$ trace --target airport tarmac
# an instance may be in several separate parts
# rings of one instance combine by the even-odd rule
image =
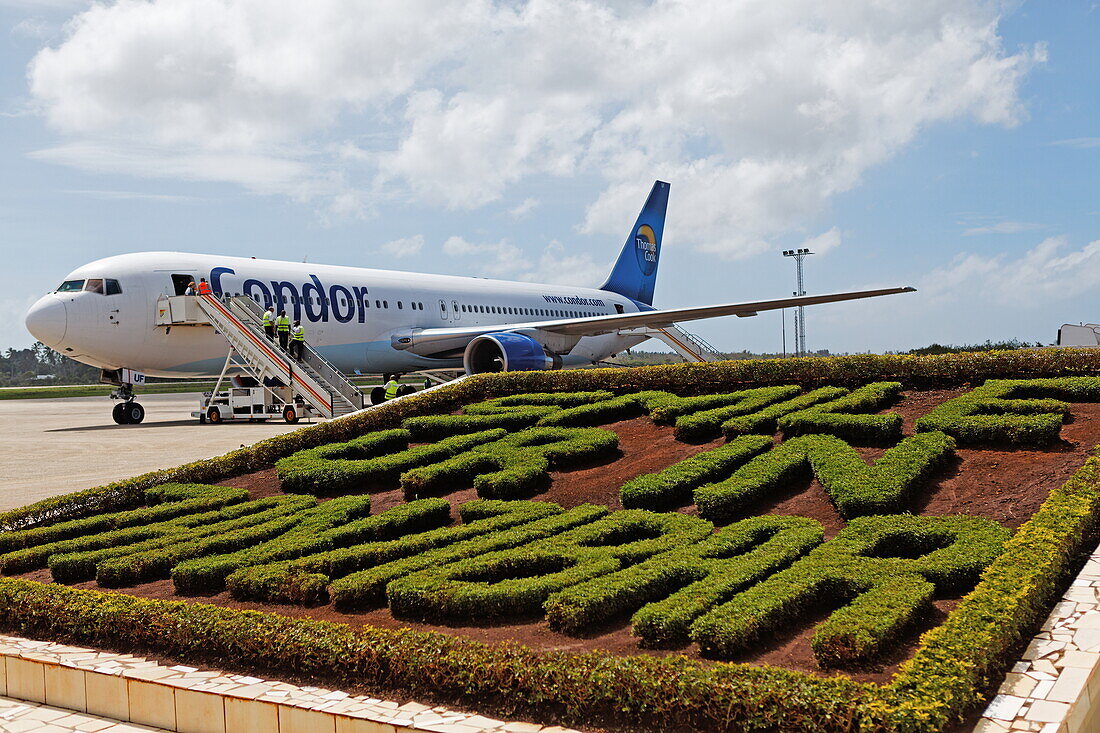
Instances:
[[[245,445],[307,425],[305,419],[294,427],[276,419],[265,423],[226,423],[219,425],[202,425],[188,414],[198,405],[199,393],[140,395],[139,400],[148,413],[140,425],[116,425],[111,419],[112,400],[102,397],[0,400],[0,510],[13,509],[44,498],[96,486],[148,472],[222,454]]]

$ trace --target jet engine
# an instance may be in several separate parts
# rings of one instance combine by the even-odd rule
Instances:
[[[540,342],[531,337],[518,333],[501,332],[481,335],[469,342],[464,353],[464,368],[468,375],[493,372],[548,370],[560,369],[562,365],[561,357],[548,351]]]

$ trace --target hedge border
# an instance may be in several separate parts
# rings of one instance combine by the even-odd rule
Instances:
[[[1092,457],[1026,521],[972,591],[941,626],[924,634],[916,653],[888,685],[878,686],[748,665],[702,665],[682,658],[616,657],[605,654],[542,653],[509,644],[492,647],[435,633],[363,628],[183,602],[163,602],[0,577],[0,615],[6,628],[20,633],[220,661],[225,666],[276,669],[428,696],[460,700],[503,711],[560,712],[562,721],[591,724],[615,710],[620,722],[679,724],[718,730],[794,729],[840,731],[936,731],[962,718],[1011,664],[1010,656],[1041,622],[1081,552],[1096,538],[1100,504],[1100,458]],[[666,388],[685,394],[728,389],[744,384],[857,385],[871,381],[900,380],[907,389],[981,384],[986,379],[1100,375],[1100,349],[1049,349],[920,356],[891,355],[724,362],[623,369],[481,375],[343,418],[272,438],[225,455],[51,499],[0,514],[0,529],[15,529],[139,506],[146,489],[169,482],[209,483],[273,465],[277,459],[308,447],[349,440],[371,430],[398,427],[402,419],[498,396],[551,389],[572,391],[596,386],[619,392]],[[282,659],[270,658],[271,648],[281,648]]]

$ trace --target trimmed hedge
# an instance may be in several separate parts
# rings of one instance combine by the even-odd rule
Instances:
[[[468,452],[408,471],[401,476],[400,483],[406,499],[421,497],[437,492],[452,491],[472,485],[480,497],[488,499],[512,499],[530,496],[545,488],[550,468],[564,468],[614,454],[618,448],[618,436],[613,432],[596,428],[571,428],[535,427],[473,447]]]
[[[689,442],[703,442],[713,439],[720,434],[723,423],[732,418],[757,412],[769,405],[789,399],[800,392],[799,386],[767,387],[740,391],[724,397],[738,396],[737,400],[723,406],[682,415],[675,420],[675,435],[677,439]]]
[[[741,465],[773,446],[772,437],[763,435],[739,436],[723,445],[679,462],[659,472],[639,476],[623,484],[619,491],[623,507],[657,510],[664,510],[692,502],[692,491],[699,486],[728,478]]]
[[[751,434],[773,434],[778,430],[777,422],[779,418],[790,413],[800,411],[820,403],[830,401],[848,394],[849,390],[839,387],[822,387],[791,399],[770,406],[751,414],[735,416],[722,423],[722,431],[728,441],[740,435]]]
[[[98,550],[108,551],[141,543],[169,543],[176,537],[186,534],[194,528],[244,517],[272,508],[286,499],[276,502],[273,498],[226,505],[216,510],[183,515],[141,526],[127,526],[119,529],[89,534],[51,542],[49,533],[44,533],[37,538],[43,542],[0,555],[0,572],[7,574],[17,574],[46,567],[51,557],[71,553],[81,553]],[[297,497],[303,506],[313,505],[316,501],[309,497]],[[86,569],[84,579],[91,578]]]
[[[1062,486],[1054,490],[1036,513],[1005,544],[1003,553],[983,572],[975,590],[966,596],[941,625],[925,633],[913,657],[904,662],[892,682],[864,706],[868,723],[887,730],[937,731],[961,720],[966,712],[982,702],[987,692],[1017,658],[1017,653],[1049,613],[1051,603],[1058,598],[1075,563],[1095,546],[1100,522],[1100,459],[1094,455]]]
[[[779,417],[777,424],[785,435],[828,434],[855,441],[865,441],[879,443],[901,438],[903,420],[900,414],[890,413],[883,415],[866,414],[885,408],[896,400],[902,388],[901,382],[877,382],[860,387],[845,396]]]
[[[480,620],[540,614],[544,603],[551,594],[599,576],[611,573],[650,557],[699,542],[712,533],[713,525],[697,518],[675,513],[660,514],[639,510],[623,510],[561,534],[514,549],[487,553],[427,569],[392,581],[385,587],[389,607],[394,616],[457,621]]]
[[[343,491],[363,490],[382,483],[396,480],[402,473],[418,466],[430,465],[464,453],[477,445],[498,440],[508,433],[501,428],[465,435],[458,435],[430,444],[407,449],[409,432],[398,429],[370,434],[352,441],[305,450],[278,461],[276,469],[284,491],[291,493],[305,493],[322,494]]]
[[[1082,402],[1100,401],[1100,377],[1071,377],[1054,379],[1012,380],[990,380],[980,387],[944,403],[916,421],[916,431],[944,431],[966,444],[1001,443],[1024,445],[1046,445],[1059,441],[1062,424],[1069,413],[1069,405],[1064,400]]]
[[[227,505],[245,501],[248,497],[247,489],[199,484],[168,484],[146,490],[144,498],[148,506],[73,520],[25,530],[12,531],[0,533],[0,553],[74,538],[89,534],[105,532],[128,527],[138,527],[170,520],[180,516],[202,511],[212,511]]]
[[[762,516],[750,518],[729,526],[699,543],[682,549],[664,553],[630,567],[569,588],[550,596],[545,605],[550,628],[576,635],[634,611],[632,619],[633,633],[652,646],[686,642],[689,626],[696,618],[740,591],[785,567],[823,541],[823,530],[817,521],[801,517]]]
[[[375,603],[383,597],[385,581],[378,585],[376,579],[381,575],[387,578],[420,569],[438,561],[442,554],[470,552],[483,540],[506,547],[528,534],[517,535],[510,531],[522,525],[525,532],[533,527],[535,532],[545,531],[539,520],[558,517],[563,512],[558,505],[542,502],[506,502],[478,500],[463,505],[459,510],[466,523],[455,527],[446,527],[385,541],[371,542],[307,556],[288,562],[278,562],[240,569],[226,579],[230,591],[236,598],[299,603],[321,602],[329,597],[329,584],[334,578],[333,595],[338,605],[346,607]],[[556,520],[550,526],[572,527],[579,517],[588,517],[592,512],[574,510],[560,522]],[[595,516],[600,516],[607,511],[602,508]]]
[[[588,406],[592,403],[600,403],[614,398],[615,394],[605,391],[566,393],[538,393],[503,397],[465,406],[461,415],[430,415],[403,420],[402,427],[410,431],[413,439],[420,441],[438,440],[453,435],[469,433],[496,428],[501,428],[513,431],[533,426],[545,418],[549,418],[558,413]],[[573,424],[562,421],[562,425]],[[552,421],[545,424],[559,424]]]
[[[927,608],[935,592],[959,591],[976,582],[980,572],[998,556],[1011,532],[990,520],[973,517],[923,517],[899,515],[856,518],[836,537],[787,568],[733,597],[730,601],[705,614],[691,627],[691,637],[708,656],[731,657],[767,634],[789,624],[831,601],[843,604],[818,627],[811,642],[816,660],[824,667],[855,666],[874,658]]]
[[[706,664],[680,657],[625,657],[604,653],[538,652],[519,645],[491,645],[439,633],[363,627],[199,604],[145,599],[0,578],[0,606],[5,629],[25,636],[43,637],[109,648],[142,649],[244,671],[260,668],[343,686],[382,690],[402,689],[415,698],[462,704],[484,712],[548,718],[566,725],[589,726],[604,721],[625,721],[646,729],[684,728],[719,731],[797,730],[814,733],[854,729],[859,708],[875,688],[843,678],[820,678],[780,669]]]
[[[171,572],[177,593],[188,595],[218,592],[225,589],[225,579],[237,570],[301,557],[367,541],[386,540],[443,526],[450,522],[450,504],[442,499],[428,499],[399,506],[375,516],[365,516],[370,506],[369,497],[341,497],[324,503],[307,513],[294,528],[274,539],[243,550],[188,560],[177,564]]]
[[[954,454],[955,440],[941,433],[928,433],[907,438],[889,450],[872,466],[868,466],[854,449],[844,441],[829,435],[809,435],[793,438],[750,460],[725,479],[696,488],[693,497],[701,516],[717,522],[728,521],[743,512],[747,506],[786,484],[806,479],[811,472],[817,477],[842,517],[849,518],[862,515],[903,511],[913,489]]]
[[[208,547],[214,552],[224,552],[223,547],[237,548],[271,538],[295,526],[304,511],[316,504],[314,497],[288,495],[261,499],[238,506],[241,512],[225,510],[211,515],[204,521],[192,521],[189,526],[178,525],[180,530],[141,542],[117,541],[92,549],[81,549],[73,540],[65,543],[73,549],[55,547],[48,557],[48,566],[55,581],[68,583],[88,580],[94,577],[102,586],[115,587],[167,576],[174,558],[183,559],[200,554]],[[130,563],[111,564],[111,559],[131,557]],[[104,573],[100,574],[100,566],[105,566]]]

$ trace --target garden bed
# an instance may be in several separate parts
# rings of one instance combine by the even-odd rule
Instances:
[[[845,731],[855,726],[932,731],[960,718],[1011,660],[1011,653],[1039,619],[1077,553],[1095,538],[1098,493],[1095,460],[1084,465],[1100,439],[1100,381],[1060,378],[1074,373],[1055,355],[1025,362],[1011,355],[914,360],[889,357],[767,363],[754,370],[739,365],[488,377],[259,446],[225,459],[4,515],[12,529],[141,506],[141,491],[170,479],[218,484],[152,500],[148,513],[173,513],[166,501],[190,501],[212,511],[213,535],[170,518],[163,532],[182,532],[170,552],[124,526],[106,529],[144,543],[140,559],[103,562],[112,549],[42,568],[35,549],[0,556],[5,573],[39,581],[56,578],[97,593],[56,599],[87,608],[92,598],[139,596],[152,605],[106,611],[157,615],[183,600],[201,616],[258,609],[309,623],[312,618],[380,640],[393,653],[412,643],[442,649],[432,636],[459,644],[436,673],[434,690],[443,697],[478,694],[477,665],[500,670],[519,643],[532,675],[591,671],[545,688],[518,680],[494,685],[516,684],[517,706],[546,709],[546,720],[591,720],[593,699],[566,701],[559,697],[603,667],[625,726],[664,710],[682,724],[717,729],[797,725]],[[0,603],[14,628],[82,638],[140,640],[144,631],[73,626],[65,611],[49,622],[32,607],[5,604],[0,580]],[[414,544],[460,532],[464,540],[433,540],[401,561],[410,568],[374,587],[376,571],[346,548]],[[656,602],[692,582],[717,595],[685,622],[664,617]],[[208,554],[245,552],[227,571],[229,587],[178,575]],[[387,656],[384,684],[422,691],[412,666]],[[244,660],[265,656],[202,632],[207,645]],[[725,587],[722,573],[743,573],[746,585]],[[1039,377],[1038,382],[984,382],[986,377]],[[284,495],[286,487],[317,492],[317,499]],[[265,662],[302,673],[290,657]],[[1075,372],[1089,375],[1100,368],[1081,358]],[[662,665],[694,664],[671,679]],[[397,614],[372,600],[383,588]],[[614,691],[633,674],[639,689]],[[849,679],[874,686],[828,688]],[[331,674],[345,677],[352,669],[338,661]],[[300,532],[286,516],[310,517]],[[763,688],[749,670],[756,666],[769,681]],[[802,540],[767,540],[777,530]],[[598,386],[614,392],[569,396]],[[695,544],[717,548],[695,558]],[[751,665],[714,665],[713,658]],[[288,629],[297,640],[314,633]],[[689,399],[668,395],[671,384]]]

